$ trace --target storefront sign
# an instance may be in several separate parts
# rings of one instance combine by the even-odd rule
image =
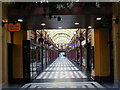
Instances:
[[[12,24],[14,23],[9,23],[8,26],[8,31],[20,31],[21,29],[21,24],[20,23]]]

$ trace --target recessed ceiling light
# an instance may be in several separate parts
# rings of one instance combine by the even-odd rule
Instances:
[[[45,23],[41,23],[41,26],[45,26],[46,24]]]
[[[101,18],[96,18],[96,20],[101,20]]]
[[[18,22],[23,22],[23,19],[18,19]]]
[[[59,16],[58,18],[57,16],[57,20],[60,21],[63,19]]]
[[[76,34],[76,32],[73,33]]]
[[[91,27],[93,26],[88,26],[89,29],[93,28]]]
[[[78,21],[77,23],[76,21],[75,25],[79,25]]]
[[[58,27],[60,29],[63,27]]]
[[[47,0],[46,2],[48,3],[50,1]]]

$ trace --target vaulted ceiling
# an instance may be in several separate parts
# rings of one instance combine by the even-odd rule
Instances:
[[[75,32],[79,29],[49,29],[47,30],[46,28],[45,30],[49,36],[53,41],[55,44],[67,44],[71,41],[73,36],[75,36],[73,35],[77,33]]]

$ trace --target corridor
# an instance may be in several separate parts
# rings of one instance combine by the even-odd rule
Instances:
[[[77,79],[82,78],[87,78],[87,76],[80,71],[79,70],[76,66],[69,61],[66,57],[62,56],[60,57],[58,57],[45,71],[36,78],[39,79],[68,79],[79,78]]]
[[[40,74],[36,79],[37,80],[35,80],[31,83],[25,85],[21,88],[104,88],[96,82],[90,81],[88,79],[87,75],[86,75],[75,66],[68,58],[64,56],[62,56],[58,57],[50,66],[49,64],[49,67],[45,69],[45,71]]]
[[[84,88],[118,88],[120,83],[120,54],[119,56],[120,50],[120,4],[119,0],[115,1],[117,2],[112,2],[112,0],[108,0],[108,2],[104,2],[97,0],[93,2],[83,2],[80,0],[71,1],[57,0],[55,3],[50,0],[36,0],[32,2],[16,2],[16,0],[13,0],[13,2],[1,2],[1,11],[2,15],[0,35],[0,65],[0,90],[6,88],[14,90],[14,88],[22,89],[39,88],[79,88],[77,89]],[[7,1],[12,1],[10,0],[4,0]]]

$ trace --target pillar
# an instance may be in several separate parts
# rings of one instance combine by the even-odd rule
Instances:
[[[82,41],[80,39],[80,66],[82,66]],[[82,33],[80,33],[80,37],[82,37]]]
[[[43,57],[43,42],[42,33],[41,36],[38,41],[39,41],[40,45],[40,59],[42,67],[42,72],[44,70]]]
[[[0,70],[1,71],[0,74],[2,74],[2,78],[0,77],[2,80],[2,86],[7,86],[8,84],[8,71],[7,56],[7,43],[9,43],[10,39],[10,34],[7,30],[7,22],[6,25],[5,23],[3,27],[0,27],[1,28],[0,31],[0,40],[1,38],[0,43],[2,43],[2,45],[0,45],[0,50],[2,50],[2,52],[0,52],[1,55],[2,53],[2,56],[0,56],[1,59],[0,60],[2,60],[0,64],[3,64],[1,65],[0,66],[1,68],[2,66],[2,70]],[[3,19],[0,21],[4,20],[8,20],[7,11],[7,3],[0,3],[1,5],[0,4],[0,9],[3,9],[1,10],[0,10],[2,15],[1,18]]]
[[[88,29],[86,29],[86,46],[87,44],[86,51],[86,65],[85,66],[87,70],[88,68]]]
[[[109,40],[109,30],[108,29],[98,28],[99,29],[95,29],[94,32],[94,71],[95,79],[99,80],[103,80],[107,79],[108,81],[110,74],[110,59],[109,52],[110,54],[109,50],[110,46],[109,48],[109,42],[108,44]]]
[[[113,22],[112,20],[113,27],[112,25],[113,29],[112,32],[113,30],[113,52],[114,56],[113,54],[114,58],[114,83],[120,83],[120,64],[119,66],[120,62],[120,2],[117,2],[113,4],[113,20],[112,18]],[[116,18],[118,15],[119,22],[114,21],[118,18]]]
[[[2,46],[1,44],[0,47],[0,90],[2,87]],[[0,26],[0,43],[2,44],[2,26]],[[2,3],[0,1],[0,13],[3,13],[2,12]],[[0,21],[3,21],[1,19],[2,15],[0,14]]]

